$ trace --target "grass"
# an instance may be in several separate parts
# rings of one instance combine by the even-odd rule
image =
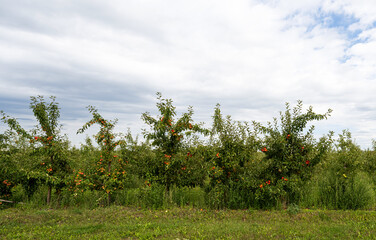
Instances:
[[[106,208],[86,209],[73,208],[65,209],[47,209],[11,208],[0,211],[0,239],[360,239],[376,239],[376,211],[346,211],[312,210],[303,209],[295,214],[290,214],[286,211],[227,210],[204,210],[192,208],[175,208],[160,210],[152,210],[115,206]]]

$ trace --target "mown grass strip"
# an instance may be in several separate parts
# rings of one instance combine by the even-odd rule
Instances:
[[[152,210],[112,206],[108,208],[99,208],[91,210],[85,209],[21,209],[13,208],[0,211],[0,239],[156,239],[287,239],[376,239],[376,211],[340,211],[318,210],[303,210],[296,214],[292,215],[284,211],[227,210],[205,210],[189,208],[176,208],[164,210]]]

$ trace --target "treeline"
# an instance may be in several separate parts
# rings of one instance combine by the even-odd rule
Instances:
[[[322,114],[314,113],[312,106],[304,111],[301,100],[292,108],[287,103],[285,110],[265,126],[257,122],[247,123],[232,120],[230,116],[223,116],[219,104],[214,108],[213,121],[210,129],[204,128],[203,123],[194,123],[192,107],[179,117],[171,99],[165,99],[157,92],[158,117],[147,112],[142,114],[142,120],[150,127],[142,133],[146,140],[141,142],[134,138],[130,132],[123,134],[113,132],[117,121],[105,119],[94,106],[88,106],[88,120],[76,133],[81,134],[93,125],[99,125],[99,130],[93,139],[87,138],[80,148],[70,147],[68,138],[60,133],[60,109],[54,96],[47,101],[41,96],[31,98],[30,107],[38,123],[35,129],[27,131],[12,117],[1,111],[3,121],[9,129],[0,135],[0,208],[10,204],[6,201],[21,202],[39,205],[70,206],[86,206],[90,207],[116,204],[158,208],[174,205],[188,205],[210,208],[230,208],[235,209],[254,208],[259,209],[284,208],[290,205],[336,209],[354,209],[374,207],[376,158],[376,142],[371,150],[362,150],[353,142],[350,132],[345,130],[336,137],[330,132],[319,139],[313,138],[314,127],[311,122],[323,120],[330,116],[331,109]]]

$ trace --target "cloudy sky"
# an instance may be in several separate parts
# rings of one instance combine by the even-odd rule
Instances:
[[[23,1],[0,0],[0,109],[19,120],[26,129],[36,124],[29,106],[31,95],[56,96],[61,108],[61,123],[73,144],[80,144],[86,135],[78,136],[74,133],[91,117],[85,106],[95,105],[107,119],[119,118],[117,131],[124,132],[129,128],[134,135],[141,133],[141,128],[145,127],[140,117],[146,111],[156,114],[156,92],[162,92],[164,98],[172,98],[179,113],[186,112],[188,105],[193,105],[195,121],[211,125],[211,118],[216,103],[220,103],[223,114],[232,116],[233,120],[266,122],[277,116],[287,101],[294,105],[299,98],[307,109],[310,104],[317,113],[323,113],[329,108],[333,109],[333,114],[328,120],[315,124],[318,136],[332,130],[339,134],[344,129],[349,129],[357,143],[364,148],[371,147],[372,139],[376,138],[376,37],[376,3],[371,0],[241,0],[234,1],[218,0],[195,1],[181,0],[113,0],[109,1],[89,0],[45,0]],[[1,122],[0,130],[4,131],[7,127]],[[94,134],[96,128],[87,134]]]

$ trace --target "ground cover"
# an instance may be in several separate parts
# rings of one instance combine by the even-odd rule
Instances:
[[[286,210],[274,211],[246,210],[213,210],[190,208],[176,208],[157,210],[113,206],[105,208],[86,209],[78,208],[56,209],[37,209],[22,207],[4,209],[0,211],[0,239],[356,239],[376,239],[376,212],[363,210],[351,211],[318,210],[302,209],[298,213]]]

